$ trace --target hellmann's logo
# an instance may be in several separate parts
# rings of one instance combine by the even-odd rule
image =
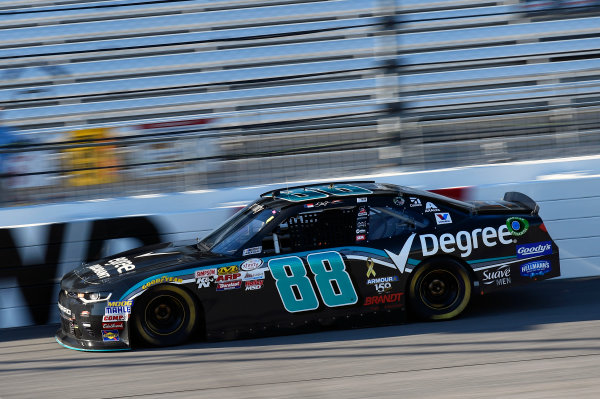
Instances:
[[[423,256],[429,256],[434,255],[441,250],[445,253],[451,253],[458,250],[462,257],[467,257],[472,253],[473,249],[477,249],[481,243],[484,247],[491,247],[495,246],[499,243],[505,245],[513,243],[512,239],[512,235],[509,231],[507,226],[503,224],[496,229],[492,227],[478,228],[471,231],[460,231],[455,235],[448,233],[442,234],[439,238],[433,234],[424,234],[420,235],[421,246]]]

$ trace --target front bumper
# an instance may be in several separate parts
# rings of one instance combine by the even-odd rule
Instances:
[[[54,336],[58,343],[70,349],[88,351],[105,351],[126,350],[130,349],[128,329],[128,319],[118,323],[107,323],[103,319],[107,302],[83,303],[68,291],[61,289],[58,300],[58,304],[61,320],[61,326]],[[107,330],[102,328],[110,324]]]
[[[64,332],[61,327],[56,333],[55,336],[56,341],[63,346],[69,349],[84,351],[117,351],[130,350],[129,345],[123,342],[109,342],[86,340],[78,339]]]

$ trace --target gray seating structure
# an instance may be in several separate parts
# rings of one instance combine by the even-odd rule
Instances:
[[[408,170],[596,153],[600,144],[597,123],[600,113],[600,3],[592,2],[542,9],[534,1],[424,0],[257,1],[253,0],[189,1],[36,1],[5,0],[0,3],[0,102],[6,123],[35,145],[1,151],[43,160],[21,174],[45,183],[16,186],[14,203],[56,201],[292,181],[368,173],[397,166]],[[89,169],[114,172],[119,177],[73,185],[73,178]],[[87,165],[70,160],[73,150],[83,153],[91,147],[111,160]],[[101,139],[80,139],[75,132],[96,130],[110,133]]]

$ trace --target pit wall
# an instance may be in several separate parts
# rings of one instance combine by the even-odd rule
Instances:
[[[282,185],[274,185],[124,198],[5,209],[0,210],[0,328],[59,322],[55,304],[60,278],[82,262],[145,244],[163,241],[193,240],[206,234],[244,205],[252,201],[262,193]],[[551,235],[560,248],[562,277],[568,278],[600,275],[600,234],[598,230],[600,219],[600,156],[568,159],[481,166],[410,173],[389,172],[368,176],[356,176],[348,179],[367,179],[428,189],[455,188],[451,193],[466,199],[501,199],[506,191],[519,191],[532,197],[540,206],[540,213]]]

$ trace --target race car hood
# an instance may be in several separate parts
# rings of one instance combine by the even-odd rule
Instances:
[[[175,245],[172,243],[165,243],[143,247],[120,253],[107,258],[102,259],[96,262],[85,263],[72,272],[84,282],[90,284],[99,284],[107,282],[110,280],[124,278],[130,275],[136,274],[140,274],[158,269],[168,270],[179,267],[187,263],[192,263],[196,264],[200,261],[204,260],[208,261],[221,256],[207,252],[201,252],[193,245]]]

